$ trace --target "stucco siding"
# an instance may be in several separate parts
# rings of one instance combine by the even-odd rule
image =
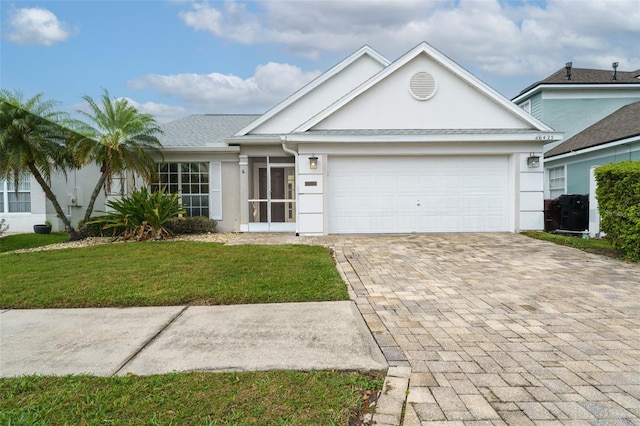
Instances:
[[[315,130],[330,129],[476,129],[484,128],[493,129],[524,129],[531,128],[530,124],[492,100],[487,96],[464,82],[450,70],[425,55],[419,55],[348,103],[314,127]],[[410,81],[415,72],[429,72],[435,80],[436,90],[432,97],[424,101],[418,100],[410,93]]]

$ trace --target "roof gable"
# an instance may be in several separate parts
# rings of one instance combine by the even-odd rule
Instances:
[[[314,114],[325,108],[361,82],[388,65],[389,61],[369,46],[365,45],[357,51],[281,102],[254,121],[237,132],[234,136],[241,136],[249,134],[280,133],[290,132],[308,118],[309,111]]]
[[[554,156],[577,151],[640,135],[640,102],[636,102],[622,107],[611,114],[553,148],[544,154],[546,159]]]
[[[295,129],[296,133],[310,130],[375,128],[379,129],[402,128],[430,129],[459,128],[526,128],[551,132],[551,129],[531,116],[427,43],[423,42],[330,106]],[[432,99],[421,101],[413,98],[409,91],[409,80],[418,70],[426,70],[435,77],[437,87]]]

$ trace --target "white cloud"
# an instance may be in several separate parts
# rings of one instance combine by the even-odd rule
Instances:
[[[152,102],[140,103],[130,98],[125,97],[125,99],[139,111],[142,113],[153,115],[157,122],[161,124],[187,115],[187,111],[184,107],[174,106]]]
[[[9,32],[7,37],[11,41],[18,44],[33,45],[41,45],[50,46],[56,43],[64,41],[72,34],[68,27],[64,22],[59,21],[55,14],[48,10],[43,8],[20,8],[14,10],[10,15],[8,19]]]
[[[257,67],[253,76],[246,79],[233,75],[228,75],[216,73],[204,74],[198,74],[188,73],[169,75],[150,74],[128,82],[129,87],[135,89],[152,88],[163,94],[180,97],[189,107],[201,113],[263,112],[285,98],[320,74],[319,72],[304,72],[298,67],[287,64],[271,62]]]
[[[364,0],[340,1],[272,1],[245,3],[229,0],[223,3],[195,2],[179,13],[185,24],[197,30],[208,31],[220,38],[243,44],[277,43],[298,55],[311,58],[320,58],[324,52],[333,51],[348,53],[367,43],[392,59],[425,40],[458,62],[495,75],[508,76],[535,76],[541,78],[562,67],[566,61],[573,60],[576,67],[600,67],[614,56],[621,64],[621,69],[631,69],[639,66],[640,56],[637,46],[640,38],[640,9],[636,0],[585,0],[577,1],[549,0],[545,3],[462,0],[453,2],[412,0],[398,1]]]

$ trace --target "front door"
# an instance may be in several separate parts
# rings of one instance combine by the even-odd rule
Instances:
[[[260,204],[260,222],[285,222],[285,206],[287,183],[287,175],[284,167],[261,167],[259,170],[259,199],[263,200]],[[270,221],[267,212],[270,207]],[[267,171],[270,170],[270,179]]]
[[[257,183],[257,199],[249,200],[254,206],[258,206],[257,211],[253,210],[256,214],[253,215],[252,222],[268,223],[267,231],[290,230],[295,230],[295,166],[291,165],[277,164],[257,167],[258,182]],[[255,226],[250,226],[250,229],[261,230],[263,229]]]

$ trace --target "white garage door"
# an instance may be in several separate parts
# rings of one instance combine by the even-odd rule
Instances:
[[[449,156],[441,157],[329,157],[328,165],[329,201],[329,233],[400,233],[423,232],[491,232],[508,230],[508,158],[504,156]]]

